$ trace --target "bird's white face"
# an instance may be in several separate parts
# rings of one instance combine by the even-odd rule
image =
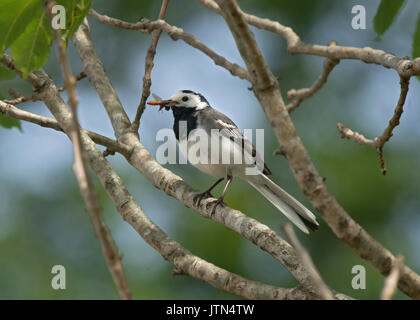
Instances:
[[[197,110],[203,109],[207,107],[208,107],[208,103],[206,99],[201,95],[196,93],[189,90],[183,90],[177,92],[173,95],[171,96],[169,100],[173,102],[172,106],[177,107],[195,108]]]
[[[149,105],[153,105],[160,106],[159,110],[164,109],[168,110],[171,108],[190,108],[196,110],[201,110],[210,106],[204,96],[199,93],[194,92],[190,90],[181,90],[172,95],[170,99],[167,100],[151,101],[148,102]]]

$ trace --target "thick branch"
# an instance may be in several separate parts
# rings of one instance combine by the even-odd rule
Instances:
[[[122,28],[139,31],[143,33],[150,33],[157,29],[165,32],[174,40],[182,40],[191,46],[201,51],[212,59],[216,65],[218,65],[228,70],[231,74],[240,78],[249,80],[249,76],[248,72],[236,64],[230,62],[224,57],[219,55],[209,48],[196,37],[190,34],[186,33],[180,28],[173,26],[162,20],[150,21],[146,19],[142,19],[140,22],[134,23],[130,23],[117,19],[102,15],[90,8],[89,16],[97,20],[102,23]]]
[[[143,86],[141,98],[136,114],[135,118],[132,123],[131,127],[133,131],[137,132],[139,128],[140,119],[145,108],[146,101],[150,94],[151,80],[151,72],[154,65],[154,62],[153,62],[156,51],[157,45],[162,31],[161,29],[157,29],[153,31],[150,45],[146,55],[145,62],[145,71],[143,79]],[[163,0],[161,8],[159,15],[159,19],[162,20],[164,19],[169,2],[169,0]]]
[[[290,118],[281,95],[280,88],[277,81],[272,81],[272,86],[262,90],[258,86],[254,86],[254,92],[261,104],[274,130],[278,140],[284,151],[298,183],[313,205],[322,215],[335,234],[352,248],[363,258],[370,262],[384,275],[388,275],[395,258],[391,253],[375,240],[359,225],[354,221],[329,192],[322,178],[314,166]],[[230,27],[238,48],[245,61],[249,70],[254,69],[257,73],[256,78],[262,78],[273,79],[274,77],[268,67],[256,68],[253,60],[245,57],[258,49],[256,42],[250,35],[251,31],[245,21],[249,22],[248,17],[241,12],[235,1],[229,0],[219,0],[218,5],[222,8],[221,12]],[[420,298],[420,276],[404,265],[399,282],[399,288],[412,298]],[[282,28],[286,35],[293,38],[295,34],[290,28],[286,28],[277,23]],[[332,46],[325,49],[334,51],[339,46]],[[346,57],[329,55],[330,58],[341,59]],[[403,61],[406,67],[409,62]],[[401,64],[396,69],[400,70]],[[248,44],[242,43],[248,40]],[[252,52],[248,48],[253,47]],[[293,44],[291,39],[289,45]]]
[[[105,107],[112,124],[117,140],[128,130],[131,124],[129,119],[124,109],[117,107],[121,104],[120,101],[114,101],[113,97],[117,95],[111,83],[107,83],[96,87],[96,91],[101,91],[101,95],[108,101],[114,104],[108,103]],[[101,62],[99,59],[95,49],[89,39],[89,31],[87,25],[82,24],[78,32],[74,33],[73,40],[82,58],[87,57],[95,57],[98,59],[90,60],[98,64],[98,66],[91,64],[84,64],[84,71],[88,77],[89,81],[92,82],[92,69],[102,73],[94,75],[99,78],[107,76],[106,75]],[[79,32],[81,28],[86,32]]]

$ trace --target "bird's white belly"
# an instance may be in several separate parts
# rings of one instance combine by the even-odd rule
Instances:
[[[245,156],[239,157],[237,156],[242,153],[242,148],[237,144],[225,137],[219,137],[218,144],[214,145],[215,141],[211,139],[208,139],[208,144],[204,143],[204,146],[197,142],[196,137],[193,133],[188,140],[182,138],[178,143],[182,154],[190,163],[203,172],[216,177],[223,178],[229,174],[235,177],[244,176],[246,168],[253,167],[253,164],[249,164],[244,160]],[[217,150],[217,146],[219,146],[219,150],[215,155],[214,151]],[[212,145],[214,147],[210,153]]]

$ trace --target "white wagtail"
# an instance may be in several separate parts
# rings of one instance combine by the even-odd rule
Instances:
[[[271,175],[270,171],[262,160],[261,170],[256,174],[247,174],[247,168],[255,167],[257,160],[261,158],[253,145],[241,132],[232,120],[222,113],[212,108],[202,94],[187,90],[177,91],[169,100],[149,101],[148,105],[158,105],[160,109],[172,110],[174,117],[173,129],[179,146],[186,142],[188,149],[190,146],[190,142],[196,140],[191,138],[198,129],[207,134],[210,144],[217,142],[218,153],[214,158],[211,154],[215,149],[206,144],[208,148],[200,155],[196,155],[206,161],[191,161],[191,155],[183,148],[179,148],[185,157],[196,167],[201,171],[219,178],[208,190],[199,195],[197,199],[198,203],[203,199],[212,196],[210,191],[227,177],[227,183],[213,210],[219,205],[224,205],[223,199],[234,177],[241,178],[249,183],[300,229],[307,234],[309,228],[314,231],[318,229],[319,225],[314,214],[284,190],[269,179],[266,175]],[[245,155],[242,162],[233,161],[235,149],[241,154]],[[224,161],[220,155],[219,150],[222,154],[226,149],[229,154],[229,161]],[[215,142],[213,134],[215,130],[219,133]],[[184,122],[185,132],[182,132],[180,124]],[[252,163],[248,160],[252,157]]]

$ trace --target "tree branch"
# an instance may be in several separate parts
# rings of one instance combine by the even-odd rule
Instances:
[[[14,98],[13,100],[4,100],[4,102],[12,105],[16,105],[24,102],[29,101],[35,102],[40,100],[37,94],[35,94],[28,96],[21,94],[17,93],[14,89],[9,89],[8,94]],[[82,72],[76,77],[76,81],[78,81],[82,79],[87,76]],[[60,92],[66,90],[62,87],[57,90],[60,91]]]
[[[298,90],[292,89],[287,92],[287,98],[290,100],[295,100],[286,106],[289,113],[299,106],[303,101],[312,96],[325,84],[327,80],[330,73],[333,69],[339,62],[339,60],[331,59],[326,57],[323,67],[323,73],[315,82],[310,88],[303,88]],[[337,45],[336,41],[332,41],[328,46]]]
[[[76,91],[76,79],[73,75],[67,57],[66,48],[59,29],[52,28],[58,48],[59,58],[59,62],[62,68],[64,81],[64,87],[68,96],[68,103],[72,111],[68,127],[64,129],[72,141],[74,154],[74,161],[73,170],[78,182],[80,191],[84,200],[88,212],[96,235],[100,243],[103,254],[121,299],[127,300],[131,299],[131,293],[128,287],[121,262],[121,258],[116,245],[112,238],[109,230],[102,218],[99,201],[87,168],[86,157],[82,144],[81,131],[78,118],[78,101]],[[52,9],[55,4],[54,2],[47,2],[45,8],[46,14],[52,22],[53,17],[52,13]]]
[[[143,18],[140,22],[134,23],[130,23],[114,18],[109,17],[98,13],[91,8],[89,11],[89,16],[97,20],[102,23],[121,28],[139,31],[143,33],[150,33],[157,29],[165,32],[175,41],[180,39],[182,40],[191,46],[201,51],[213,60],[215,64],[227,69],[231,74],[240,78],[249,80],[249,75],[246,70],[245,70],[238,65],[230,62],[224,57],[219,55],[209,48],[196,37],[190,34],[186,33],[180,28],[173,26],[162,20],[152,21]]]
[[[396,290],[402,267],[404,266],[404,261],[405,259],[403,255],[398,255],[395,260],[392,268],[388,276],[389,277],[386,277],[384,286],[383,290],[381,294],[381,299],[384,300],[391,300],[393,295],[394,295]]]
[[[130,127],[131,123],[124,109],[117,107],[121,104],[118,98],[114,100],[116,93],[110,82],[105,83],[107,84],[96,85],[95,88],[108,102],[105,107],[112,124],[115,134],[118,140]],[[88,39],[89,35],[88,25],[82,24],[79,30],[83,28],[84,32],[76,32],[73,36],[73,41],[77,47],[82,59],[90,57],[98,57],[96,51],[92,44]],[[99,57],[92,62],[99,65],[89,64],[84,64],[84,70],[90,82],[94,83],[92,79],[93,74],[92,69],[102,73],[94,75],[99,78],[106,77],[106,75]]]
[[[359,60],[368,63],[378,64],[388,68],[394,69],[402,77],[408,77],[420,75],[420,58],[416,58],[411,61],[408,59],[398,57],[390,53],[368,47],[360,48],[345,46],[334,46],[334,47],[311,44],[304,43],[291,27],[284,26],[278,22],[262,18],[240,11],[244,16],[245,21],[249,24],[263,30],[269,31],[278,34],[287,41],[287,46],[289,54],[304,54],[320,56],[336,60],[348,59]],[[202,4],[214,12],[222,15],[219,5],[212,0],[197,0]]]
[[[31,113],[20,109],[10,104],[8,104],[4,101],[0,100],[0,113],[4,116],[21,120],[29,122],[45,127],[55,129],[53,130],[64,132],[60,125],[56,120],[52,118]],[[109,149],[122,154],[125,155],[129,154],[132,151],[125,145],[100,134],[90,131],[86,130],[82,128],[83,132],[86,134],[96,143],[106,147]]]
[[[310,275],[311,280],[313,284],[313,287],[322,299],[327,300],[333,300],[333,294],[326,284],[325,284],[312,261],[312,260],[309,254],[299,241],[290,223],[288,223],[283,226],[283,230],[292,245],[296,250],[297,254],[299,257],[302,263],[308,271]]]
[[[8,90],[9,95],[13,97],[15,99],[11,100],[4,100],[4,102],[8,104],[15,105],[19,104],[23,102],[29,101],[36,102],[34,101],[39,101],[38,95],[36,94],[35,94],[28,96],[17,93],[15,90],[11,89]]]
[[[398,102],[395,108],[394,113],[387,126],[381,135],[373,139],[368,139],[362,134],[355,132],[348,128],[344,125],[340,123],[337,124],[338,131],[341,133],[341,137],[347,139],[352,140],[357,143],[363,145],[367,145],[376,148],[378,152],[382,174],[386,175],[386,169],[384,160],[383,155],[383,148],[386,142],[392,137],[394,128],[399,125],[401,116],[403,112],[403,108],[407,95],[409,87],[409,82],[410,78],[405,78],[401,77],[400,82],[401,90]]]
[[[285,106],[278,83],[268,67],[261,62],[257,63],[249,56],[257,54],[260,61],[262,56],[247,24],[248,18],[240,10],[236,2],[232,0],[218,0],[218,4],[222,14],[230,28],[235,39],[237,46],[247,65],[248,70],[255,70],[257,74],[250,73],[253,77],[252,83],[260,79],[267,79],[266,86],[253,86],[254,92],[264,110],[280,144],[283,148],[296,180],[312,204],[321,214],[338,238],[342,240],[357,252],[361,257],[370,262],[384,275],[388,275],[395,258],[390,252],[374,239],[359,225],[354,221],[329,192],[322,178],[317,171],[298,135]],[[412,298],[420,298],[420,276],[404,265],[399,282],[399,288]],[[392,62],[394,67],[399,70],[404,65],[403,75],[407,73],[406,67],[409,62],[404,61],[396,66],[394,57],[387,61],[387,67]],[[286,28],[277,23],[284,29],[285,35],[292,37],[296,35],[290,28]],[[327,52],[336,52],[338,46],[327,47]],[[327,55],[331,58],[341,59],[346,57],[336,55]],[[379,60],[372,59],[366,61],[379,62]],[[291,39],[289,45],[293,44]]]
[[[146,101],[150,94],[151,80],[151,72],[154,65],[153,61],[156,51],[157,45],[162,31],[161,29],[157,29],[153,31],[150,45],[146,55],[145,62],[145,71],[143,79],[143,86],[141,98],[139,105],[137,109],[136,115],[131,125],[131,129],[136,132],[138,131],[140,123],[140,119],[145,108]],[[163,0],[161,8],[159,15],[159,21],[164,19],[169,2],[169,0]]]

